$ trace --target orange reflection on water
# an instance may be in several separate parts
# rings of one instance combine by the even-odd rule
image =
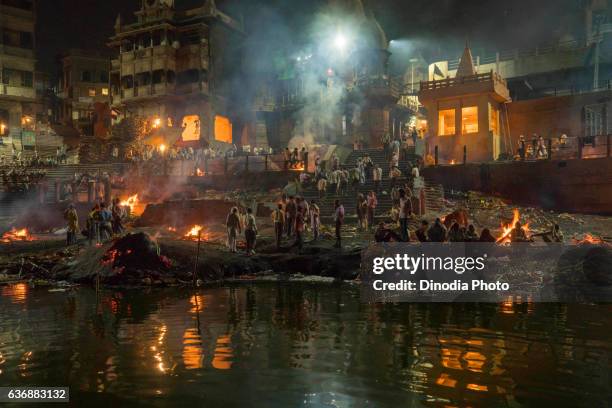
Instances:
[[[231,368],[232,364],[232,359],[234,355],[233,350],[231,346],[231,340],[229,335],[218,336],[216,343],[215,352],[212,362],[212,366],[217,369],[222,370],[227,370]]]
[[[203,352],[201,335],[196,328],[187,328],[184,333],[183,338],[183,351],[182,355],[183,359],[183,363],[186,369],[197,369],[202,368],[204,354]]]
[[[463,359],[466,361],[468,370],[478,372],[482,372],[482,368],[485,364],[486,358],[483,354],[473,351],[468,351],[463,355]]]
[[[442,348],[441,353],[442,351],[442,360],[441,362],[444,367],[449,368],[461,370],[462,368],[459,359],[461,355],[461,350],[448,348]]]
[[[435,383],[442,386],[450,387],[454,388],[457,384],[457,380],[452,379],[448,374],[444,373],[442,373],[438,378]]]
[[[203,310],[206,304],[207,300],[205,296],[201,295],[192,295],[190,299],[190,303],[193,307],[191,308],[189,312],[192,313],[197,313]]]
[[[159,334],[157,338],[156,344],[150,347],[150,350],[154,352],[153,357],[156,362],[156,368],[161,372],[165,374],[168,369],[165,365],[163,358],[164,353],[163,348],[164,341],[166,336],[167,328],[166,324],[162,324],[159,329]]]
[[[475,384],[473,383],[469,383],[471,384],[467,384],[466,388],[470,390],[484,392],[488,391],[488,386],[484,385]]]
[[[24,303],[27,297],[28,291],[28,285],[25,283],[16,283],[18,284],[3,286],[1,291],[2,296],[11,299],[12,303]]]

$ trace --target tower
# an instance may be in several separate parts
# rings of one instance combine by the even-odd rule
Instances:
[[[503,123],[507,123],[507,115],[504,104],[510,101],[509,91],[506,82],[494,71],[479,74],[475,69],[470,48],[466,45],[461,58],[455,78],[422,82],[418,100],[426,107],[428,122],[428,147],[431,155],[437,147],[440,162],[445,163],[459,162],[463,160],[464,148],[466,149],[468,162],[476,162],[496,160],[500,154],[509,149],[501,143],[504,135]]]

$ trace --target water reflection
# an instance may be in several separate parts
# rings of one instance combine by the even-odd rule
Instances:
[[[252,406],[256,394],[257,406],[359,406],[388,407],[421,405],[442,406],[571,405],[571,400],[596,406],[611,395],[609,380],[611,306],[534,304],[529,300],[510,299],[500,305],[361,304],[358,290],[351,287],[268,285],[214,288],[194,293],[184,289],[117,292],[105,292],[99,299],[85,288],[72,295],[12,287],[3,287],[0,302],[0,385],[39,384],[71,384],[71,395],[108,405],[94,395],[113,396],[120,406],[141,398],[153,398],[161,405],[203,403],[210,406]]]
[[[25,283],[19,283],[15,284],[7,285],[1,287],[1,293],[0,293],[3,298],[8,298],[13,303],[20,304],[25,302],[27,298],[28,292],[28,285]]]

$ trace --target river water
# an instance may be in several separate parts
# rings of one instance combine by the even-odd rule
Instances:
[[[71,293],[56,292],[19,285],[0,287],[0,386],[70,386],[71,402],[89,407],[112,406],[301,407],[591,406],[605,406],[611,401],[612,306],[541,304],[362,304],[357,286],[347,285],[299,284],[258,284],[201,289],[196,293],[188,289],[162,289],[101,292],[99,296],[85,287]]]

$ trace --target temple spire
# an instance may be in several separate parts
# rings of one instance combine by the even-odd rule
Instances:
[[[461,58],[456,74],[456,78],[457,77],[476,75],[476,70],[474,66],[473,61],[472,54],[468,44],[466,41],[466,45]]]

